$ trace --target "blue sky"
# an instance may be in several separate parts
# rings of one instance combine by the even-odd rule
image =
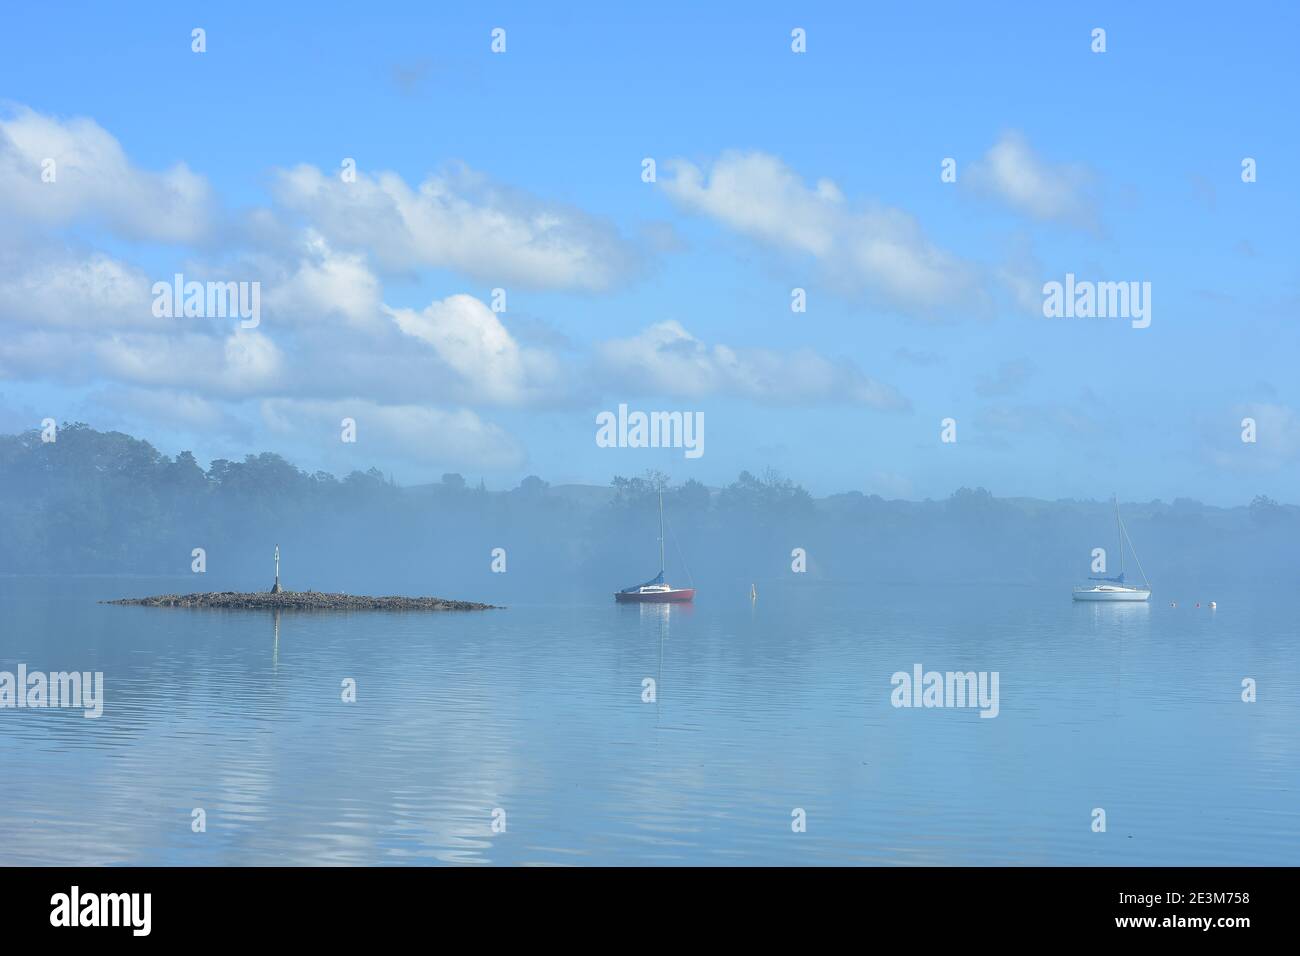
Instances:
[[[1266,3],[1239,14],[1220,6],[1012,5],[994,12],[954,2],[914,10],[844,4],[681,5],[612,12],[599,5],[552,6],[383,4],[327,11],[318,5],[228,5],[208,11],[138,3],[127,16],[93,4],[6,10],[0,57],[0,428],[34,428],[45,416],[128,430],[170,453],[191,447],[202,461],[272,448],[308,468],[381,467],[408,483],[458,471],[501,488],[527,474],[593,484],[653,467],[715,485],[771,465],[820,494],[854,489],[894,497],[943,497],[962,484],[1033,497],[1195,498],[1230,505],[1263,493],[1294,502],[1300,445],[1297,219],[1294,6]],[[148,287],[180,270],[190,279],[261,282],[263,319],[251,333],[222,318],[156,319]],[[705,412],[706,451],[597,448],[594,416],[623,402],[635,409]],[[1151,320],[1044,318],[1041,285],[1069,273],[1086,280],[1151,282]],[[357,419],[357,443],[339,441],[341,416]],[[52,155],[61,176],[44,184],[39,161]],[[940,420],[957,420],[957,442],[940,442]],[[1258,441],[1241,442],[1242,418],[1257,420]],[[807,312],[790,311],[792,288],[806,289]],[[343,158],[356,159],[357,183],[340,181]],[[206,29],[207,52],[191,51],[192,28]],[[793,28],[806,30],[807,53],[791,52]],[[489,310],[493,288],[506,289],[506,312]],[[1257,182],[1242,182],[1243,157],[1257,161]],[[946,157],[957,160],[957,182],[940,182]],[[490,51],[494,27],[506,29],[506,52]],[[1106,53],[1090,51],[1095,27],[1106,29]],[[656,159],[656,182],[642,182],[643,158]]]

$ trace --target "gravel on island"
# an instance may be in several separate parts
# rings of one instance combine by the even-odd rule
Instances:
[[[327,610],[465,611],[495,609],[494,605],[432,597],[370,596],[335,593],[282,591],[277,592],[217,592],[163,595],[138,598],[127,598],[101,602],[107,604],[158,607],[254,609]]]

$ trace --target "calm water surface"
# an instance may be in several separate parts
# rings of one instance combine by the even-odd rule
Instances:
[[[0,669],[104,671],[107,701],[98,721],[71,710],[0,710],[0,864],[1135,864],[1300,864],[1300,695],[1295,594],[1180,595],[1179,606],[1075,605],[1063,594],[1015,588],[766,586],[753,606],[747,595],[703,594],[695,607],[526,606],[469,614],[219,612],[102,606],[97,599],[179,590],[173,580],[49,580],[0,578]],[[890,675],[919,663],[931,670],[999,671],[1000,714],[988,720],[972,709],[895,709]],[[1107,833],[1091,832],[1093,807],[1107,811]],[[1241,681],[1256,679],[1258,702],[1242,703]],[[193,809],[206,810],[207,832],[191,832]],[[806,811],[807,832],[791,832],[793,809]],[[340,700],[348,677],[356,681],[357,702]],[[656,680],[657,701],[643,702],[645,678]],[[492,832],[496,809],[504,810],[505,833]],[[1191,606],[1214,597],[1218,611]]]

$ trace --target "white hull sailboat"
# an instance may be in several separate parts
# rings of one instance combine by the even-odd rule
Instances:
[[[1090,587],[1074,587],[1073,592],[1073,601],[1116,602],[1145,602],[1150,598],[1151,590],[1147,578],[1120,516],[1117,497],[1115,503],[1120,561],[1120,571],[1116,577],[1090,577],[1090,581],[1099,582]],[[1133,552],[1134,558],[1143,579],[1143,585],[1139,587],[1125,583],[1124,564],[1124,551],[1126,543]]]
[[[1074,601],[1135,602],[1143,602],[1148,600],[1151,593],[1149,589],[1133,587],[1104,585],[1090,588],[1075,587],[1073,594]]]

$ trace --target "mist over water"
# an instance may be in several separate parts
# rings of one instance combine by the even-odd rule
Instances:
[[[450,476],[428,486],[400,488],[376,472],[309,476],[275,454],[201,467],[124,435],[70,426],[48,446],[29,433],[0,440],[0,670],[103,672],[103,716],[87,720],[78,709],[0,709],[0,863],[139,864],[1001,863],[1238,864],[1300,862],[1300,762],[1294,730],[1300,710],[1294,603],[1300,513],[1263,497],[1229,510],[1186,500],[1120,504],[1153,592],[1149,605],[1074,604],[1070,589],[1089,575],[1094,548],[1105,548],[1108,574],[1119,570],[1111,503],[1009,499],[962,487],[945,501],[889,501],[853,493],[815,500],[790,478],[744,473],[724,488],[668,483],[664,550],[669,583],[699,588],[694,606],[618,606],[612,593],[658,571],[658,476],[616,477],[609,487],[551,486],[538,477],[495,493]],[[504,605],[480,613],[274,612],[108,606],[98,601],[154,594],[270,588],[277,544],[286,589],[451,597]],[[894,707],[892,675],[917,671],[998,676],[995,707]],[[1105,810],[1107,832],[1092,831],[1095,810]],[[1258,699],[1241,699],[1248,678]]]
[[[617,606],[610,600],[518,604],[491,612],[398,614],[223,612],[104,606],[94,601],[127,593],[177,590],[175,578],[22,579],[0,579],[0,670],[82,668],[105,672],[107,704],[99,721],[70,710],[0,711],[0,863],[283,864],[867,863],[1294,864],[1300,861],[1300,761],[1296,738],[1300,677],[1294,654],[1294,610],[1281,592],[1236,587],[1143,605],[1074,605],[1067,591],[1014,583],[1005,586],[788,583],[765,586],[752,604],[746,590],[703,591],[694,607]],[[918,664],[930,669],[1000,672],[1000,714],[983,720],[976,709],[900,709],[890,705],[890,675]],[[1243,677],[1258,681],[1257,703],[1240,701]],[[1106,809],[1108,832],[1092,833],[1090,813]],[[191,832],[192,809],[207,813],[207,833]],[[341,702],[343,679],[356,680],[357,702]],[[806,812],[807,832],[791,832],[794,809]],[[642,701],[645,678],[656,681],[655,702]],[[1192,607],[1196,597],[1217,599],[1218,610]],[[505,810],[506,832],[491,829],[497,809]]]
[[[273,548],[280,545],[284,587],[362,593],[428,595],[503,603],[601,602],[619,588],[643,581],[659,570],[657,482],[665,482],[667,580],[679,587],[693,583],[709,594],[789,583],[1034,584],[1047,589],[1066,588],[1090,574],[1093,549],[1105,548],[1108,574],[1119,570],[1117,531],[1111,501],[1003,499],[985,489],[958,487],[945,501],[891,501],[854,492],[813,499],[791,475],[740,473],[732,484],[713,489],[666,475],[614,476],[610,486],[553,486],[533,475],[511,490],[487,490],[452,474],[422,486],[399,487],[374,470],[343,475],[308,474],[276,454],[248,455],[243,462],[216,460],[203,470],[188,452],[169,459],[143,440],[74,425],[63,427],[56,443],[45,444],[36,431],[0,438],[0,573],[173,575],[165,591],[264,590],[273,583]],[[1231,585],[1296,589],[1300,556],[1300,508],[1259,495],[1235,508],[1217,508],[1186,499],[1130,503],[1120,494],[1124,520],[1144,569],[1161,595],[1177,599],[1167,586],[1184,585],[1205,591]],[[806,571],[793,573],[795,548],[806,554]],[[193,573],[195,548],[203,551],[205,573]],[[1136,575],[1130,552],[1126,572]]]

